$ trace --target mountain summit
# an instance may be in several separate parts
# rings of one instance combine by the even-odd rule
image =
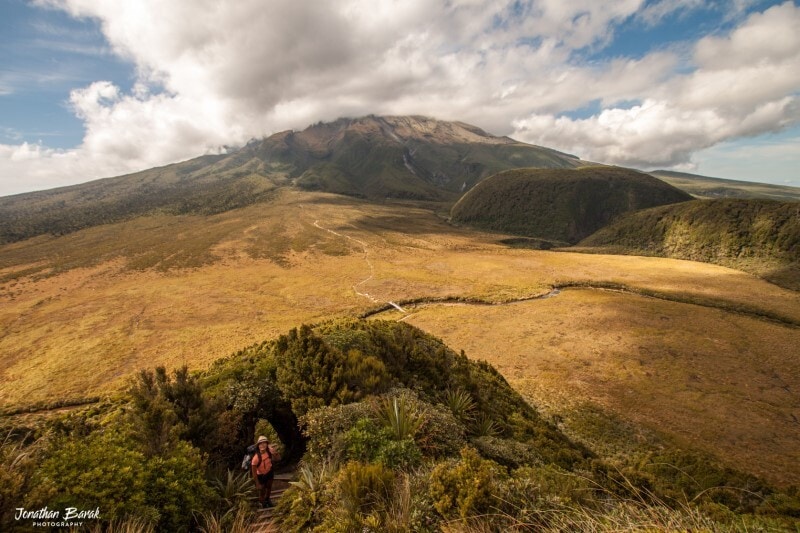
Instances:
[[[477,127],[459,122],[447,122],[419,116],[367,117],[315,124],[300,132],[286,131],[250,143],[228,154],[203,156],[187,161],[119,177],[99,180],[79,185],[0,198],[0,243],[17,241],[41,234],[60,234],[154,212],[173,214],[198,213],[205,214],[217,213],[266,200],[277,188],[289,186],[348,195],[378,201],[389,199],[411,199],[452,203],[482,179],[503,170],[522,167],[573,168],[583,163],[579,158],[553,150],[491,135]]]
[[[418,116],[384,117],[368,116],[356,119],[340,119],[334,122],[316,124],[300,132],[283,132],[247,146],[239,155],[262,161],[276,171],[288,171],[298,187],[373,199],[398,198],[443,201],[453,201],[483,178],[501,170],[520,167],[572,168],[580,164],[579,158],[549,149],[521,143],[507,137],[493,136],[474,126],[460,122],[446,122]]]

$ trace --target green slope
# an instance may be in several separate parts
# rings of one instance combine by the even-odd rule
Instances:
[[[743,200],[721,199],[717,200],[698,200],[631,213],[580,242],[579,246],[592,248],[598,251],[669,257],[715,263],[752,272],[780,285],[800,290],[800,204],[795,202],[780,202],[768,200]]]
[[[43,234],[59,235],[98,225],[122,221],[146,214],[214,214],[241,207],[266,199],[278,187],[289,182],[285,176],[257,160],[232,160],[223,156],[205,156],[193,160],[115,178],[104,179],[73,186],[0,198],[0,244],[17,241]]]
[[[653,206],[690,200],[691,196],[650,176],[633,170],[616,167],[593,166],[576,169],[520,169],[503,172],[486,179],[462,197],[451,211],[453,221],[481,228],[562,243],[576,243],[623,213]]]

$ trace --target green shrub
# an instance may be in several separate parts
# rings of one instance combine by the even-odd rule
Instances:
[[[459,451],[466,443],[466,430],[463,424],[449,411],[444,408],[423,403],[422,409],[425,421],[415,440],[418,446],[424,455],[439,458],[457,455]]]
[[[151,521],[164,531],[187,531],[193,524],[192,510],[209,509],[213,500],[213,493],[205,480],[205,463],[198,450],[185,442],[176,440],[165,454],[150,457],[134,445],[131,429],[117,423],[96,431],[85,437],[61,439],[51,443],[34,475],[34,489],[28,495],[27,504],[31,507],[47,505],[51,508],[75,507],[89,509],[100,507],[103,520],[122,520],[128,517],[141,517]]]
[[[442,462],[431,471],[429,493],[433,501],[433,506],[440,515],[445,518],[459,517],[463,519],[478,514],[490,512],[498,505],[499,484],[506,476],[495,462],[483,459],[473,448],[466,447],[461,450],[461,460]]]
[[[158,510],[160,517],[157,525],[161,531],[187,531],[194,522],[192,510],[202,510],[210,508],[214,498],[213,492],[205,480],[205,463],[198,450],[186,442],[180,441],[168,455],[155,457],[146,462],[145,484],[146,490],[145,501],[147,505]]]
[[[28,496],[28,504],[32,507],[47,505],[52,508],[62,508],[68,506],[90,509],[101,507],[103,519],[123,519],[129,516],[143,516],[157,521],[160,516],[159,511],[147,503],[148,475],[146,468],[147,458],[140,450],[130,444],[130,437],[124,434],[117,428],[108,428],[104,431],[96,431],[84,438],[68,438],[50,443],[34,475],[34,488]]]
[[[282,531],[297,532],[308,531],[321,522],[325,509],[325,505],[330,496],[329,484],[336,471],[335,465],[328,462],[313,463],[305,461],[298,467],[298,480],[290,482],[290,486],[279,501],[275,512],[277,524]]]
[[[291,403],[293,410],[299,417],[312,409],[324,406],[333,406],[354,402],[368,395],[385,390],[390,379],[385,366],[377,357],[366,355],[357,350],[351,350],[345,355],[338,349],[329,345],[308,326],[303,325],[300,329],[294,329],[278,339],[276,347],[277,383],[284,395]]]
[[[381,464],[368,464],[357,462],[348,462],[340,471],[336,483],[338,487],[339,502],[349,511],[365,513],[386,502],[391,494],[394,483],[394,472],[389,468]]]
[[[215,428],[217,406],[213,405],[203,393],[202,387],[196,376],[190,375],[186,366],[174,371],[172,379],[167,373],[165,367],[157,367],[155,373],[142,369],[128,390],[133,409],[130,413],[135,427],[139,429],[137,433],[145,447],[145,452],[150,456],[160,455],[174,443],[175,439],[180,438],[188,440],[198,447],[203,447],[209,436],[214,434]]]
[[[347,533],[353,531],[379,531],[381,524],[381,511],[385,510],[391,501],[395,482],[394,471],[379,463],[366,464],[357,462],[348,462],[339,472],[333,483],[335,494],[335,503],[328,511],[322,524],[314,530]]]
[[[414,439],[421,427],[425,421],[424,416],[403,396],[395,396],[393,397],[384,397],[379,403],[377,411],[378,418],[386,429],[388,429],[392,438],[398,441],[409,439]]]
[[[319,462],[332,460],[337,461],[341,458],[346,456],[346,444],[341,436],[353,427],[360,420],[370,418],[373,409],[365,401],[351,404],[333,407],[323,407],[312,410],[305,414],[300,420],[304,434],[308,439],[307,454],[309,459],[314,462]]]
[[[390,440],[391,436],[388,430],[381,428],[370,418],[360,418],[350,429],[343,433],[341,437],[345,453],[343,454],[342,458],[345,462],[351,460],[365,462],[371,462],[375,460],[378,450]]]
[[[391,428],[395,438],[400,434],[406,435],[412,431],[398,430],[398,426],[413,426],[414,441],[421,452],[426,456],[439,457],[456,455],[466,442],[464,425],[460,422],[446,409],[421,400],[417,393],[407,388],[395,388],[388,392],[377,403],[378,416],[384,425]]]
[[[408,470],[419,465],[422,460],[422,455],[414,440],[410,439],[399,440],[389,439],[378,450],[375,459],[389,468],[403,470]]]
[[[529,444],[510,439],[505,439],[489,436],[484,436],[471,439],[471,444],[479,451],[482,456],[505,466],[514,468],[526,465],[541,464],[541,458],[533,446]]]
[[[390,468],[407,469],[419,464],[422,458],[422,454],[413,439],[408,438],[401,440],[397,440],[391,429],[379,426],[372,419],[362,418],[349,430],[342,435],[345,452],[342,460],[352,460],[364,462],[380,462]]]

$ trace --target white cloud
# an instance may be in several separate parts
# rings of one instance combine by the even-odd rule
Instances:
[[[0,151],[0,176],[17,176],[21,181],[0,184],[0,194],[45,184],[51,186],[142,169],[219,150],[220,146],[246,142],[248,138],[348,115],[417,113],[471,122],[496,133],[571,151],[599,161],[627,164],[653,162],[672,164],[688,161],[695,150],[735,136],[757,134],[797,122],[798,68],[800,11],[791,1],[749,18],[728,36],[707,37],[694,46],[691,72],[680,71],[680,58],[669,52],[653,52],[639,59],[619,58],[586,63],[579,60],[586,50],[600,50],[611,41],[618,24],[636,19],[653,24],[670,13],[699,8],[695,0],[662,0],[645,4],[644,0],[561,0],[431,2],[427,0],[347,0],[340,2],[187,0],[120,2],[97,0],[42,0],[38,3],[65,10],[74,16],[97,18],[112,50],[135,64],[138,80],[130,94],[103,80],[73,91],[68,102],[86,126],[82,145],[64,152],[34,145],[6,146]],[[572,120],[558,115],[599,101],[605,110],[592,117]],[[9,158],[16,152],[34,154],[23,163]],[[622,101],[642,104],[623,108]]]
[[[626,109],[608,109],[588,119],[572,119],[547,115],[537,115],[515,122],[518,137],[527,137],[529,132],[535,132],[535,141],[547,146],[558,146],[569,152],[581,153],[584,158],[598,162],[608,162],[637,167],[672,166],[689,162],[691,155],[698,150],[707,148],[727,139],[760,134],[774,129],[775,125],[789,121],[784,117],[791,116],[795,122],[800,119],[795,99],[787,97],[779,101],[766,103],[745,114],[738,115],[734,120],[714,109],[682,109],[663,101],[647,100],[642,104]]]
[[[751,65],[764,64],[779,64],[797,57],[800,46],[800,34],[797,30],[798,18],[798,9],[789,1],[782,5],[773,7],[762,14],[753,14],[745,24],[727,37],[706,37],[698,42],[695,53],[695,59],[701,67],[713,71],[738,67],[743,64]]]
[[[727,37],[709,37],[698,42],[692,55],[697,68],[688,74],[672,74],[669,79],[640,93],[647,96],[644,104],[626,108],[609,108],[588,119],[573,119],[540,113],[515,121],[515,137],[577,153],[596,161],[643,167],[686,165],[696,151],[726,140],[780,130],[800,123],[800,68],[800,38],[795,30],[800,26],[800,9],[789,2],[750,17]]]

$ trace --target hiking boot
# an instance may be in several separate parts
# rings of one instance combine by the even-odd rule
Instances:
[[[274,505],[270,498],[268,499],[262,504],[263,508],[269,508],[274,507]]]

